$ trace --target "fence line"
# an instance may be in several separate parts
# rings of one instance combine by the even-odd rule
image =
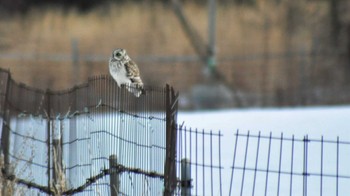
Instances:
[[[72,54],[67,54],[39,53],[4,53],[0,54],[0,59],[9,60],[41,60],[61,62],[73,62],[77,61],[92,62],[106,62],[106,59],[109,59],[109,55],[95,54],[87,54],[85,55],[77,53],[75,50],[72,50]],[[284,59],[300,57],[307,57],[312,56],[316,57],[333,56],[335,55],[334,51],[315,52],[307,50],[300,50],[298,51],[291,51],[281,52],[269,54],[264,53],[260,53],[244,55],[238,55],[222,56],[217,58],[218,63],[234,61],[232,62],[254,61],[269,58],[270,60],[275,59]],[[194,55],[168,56],[147,55],[149,56],[135,56],[134,59],[135,61],[143,63],[172,63],[176,62],[183,63],[187,63],[202,62],[198,56]],[[339,52],[335,54],[339,55]]]
[[[193,129],[180,126],[178,128],[178,151],[177,168],[178,174],[183,180],[183,176],[186,175],[188,181],[182,181],[181,188],[178,192],[179,193],[186,189],[190,189],[190,195],[204,195],[207,193],[211,193],[208,195],[223,195],[222,182],[222,171],[223,167],[221,164],[221,137],[223,136],[220,132],[216,133],[212,131],[207,132],[203,130]],[[183,174],[183,169],[184,165],[190,168],[190,172]]]
[[[175,75],[168,80],[175,82],[179,89],[187,91],[183,95],[185,100],[180,107],[187,108],[229,107],[274,106],[338,104],[348,103],[350,99],[350,95],[348,85],[348,81],[346,80],[347,62],[342,56],[346,56],[344,51],[305,49],[299,49],[301,50],[276,52],[272,51],[264,51],[260,53],[220,56],[217,57],[217,62],[216,73],[218,73],[217,81],[225,85],[229,90],[227,100],[217,102],[211,100],[221,98],[220,96],[212,98],[210,95],[201,96],[196,96],[195,88],[189,88],[189,86],[195,86],[202,82],[200,78],[191,79],[189,83],[179,79],[184,76],[177,70]],[[72,70],[72,74],[68,76],[72,82],[77,83],[80,76],[85,74],[86,67],[82,66],[82,62],[87,63],[92,66],[98,65],[95,63],[108,63],[109,54],[79,54],[77,43],[72,39],[72,54],[27,53],[8,53],[0,54],[0,59],[7,60],[41,60],[53,62],[69,62],[63,65]],[[150,79],[150,81],[164,81],[163,75],[173,74],[167,64],[173,66],[177,62],[176,68],[179,63],[191,65],[187,76],[201,74],[198,65],[202,63],[201,58],[194,55],[180,56],[164,56],[150,55],[148,56],[135,56],[133,59],[141,64],[149,64],[159,71],[160,75],[154,78],[153,72],[146,69],[143,70],[144,77]],[[327,82],[324,78],[331,78],[333,82]],[[340,69],[332,69],[336,63]],[[62,82],[58,85],[69,85],[65,82]],[[46,81],[50,81],[50,78],[44,77]],[[55,82],[49,85],[57,85]],[[332,96],[335,94],[339,94],[339,96]],[[224,93],[217,93],[223,96]]]
[[[350,182],[350,173],[348,169],[350,162],[348,155],[350,152],[350,142],[346,141],[340,141],[339,137],[335,140],[325,140],[322,135],[321,139],[310,139],[307,134],[303,138],[285,137],[282,132],[280,137],[272,136],[271,132],[267,137],[261,134],[253,135],[248,131],[245,135],[237,131],[235,135],[235,144],[230,185],[229,195],[287,195],[295,195],[308,195],[310,192],[313,195],[339,195],[339,193],[347,193],[347,186]],[[334,183],[335,186],[324,186],[326,180],[328,184]]]
[[[323,138],[319,139],[309,138],[306,134],[303,138],[271,135],[267,135],[236,132],[231,144],[223,146],[221,132],[208,131],[189,128],[177,124],[178,94],[169,86],[162,88],[146,87],[147,95],[136,98],[125,89],[118,88],[115,82],[105,76],[91,78],[87,84],[77,86],[69,90],[57,92],[38,90],[13,81],[9,72],[0,69],[1,150],[4,160],[4,164],[1,169],[6,182],[3,186],[3,195],[12,190],[34,195],[56,194],[69,195],[75,194],[84,195],[96,194],[107,195],[224,195],[228,190],[230,195],[281,195],[287,193],[301,195],[315,194],[324,195],[340,195],[347,192],[347,186],[350,182],[350,172],[347,167],[350,163],[350,141],[345,141],[338,138],[334,140]],[[232,150],[232,158],[231,173],[224,172],[228,165],[222,155]],[[226,177],[230,177],[229,184],[225,181]]]
[[[19,84],[12,80],[9,72],[5,70],[0,70],[1,112],[2,121],[1,140],[1,149],[4,156],[3,174],[5,178],[14,181],[12,187],[3,187],[3,192],[15,187],[22,189],[28,189],[34,194],[44,193],[51,194],[71,194],[76,193],[87,194],[91,191],[105,195],[110,193],[110,174],[106,169],[110,164],[109,157],[113,154],[118,157],[118,170],[121,181],[118,191],[126,195],[136,195],[145,193],[149,195],[156,195],[163,192],[164,184],[176,184],[176,178],[168,178],[170,171],[165,170],[175,161],[165,159],[168,149],[165,145],[176,146],[173,140],[166,140],[166,133],[173,133],[176,120],[178,96],[170,86],[163,88],[145,87],[147,94],[139,98],[134,97],[125,88],[119,89],[115,82],[108,77],[102,76],[89,79],[88,83],[65,91],[55,92],[48,90],[44,91]],[[165,176],[163,180],[155,179],[156,174]],[[137,176],[144,173],[143,177]],[[27,186],[19,186],[15,184]]]

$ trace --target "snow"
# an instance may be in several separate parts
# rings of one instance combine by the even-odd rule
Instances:
[[[301,140],[307,135],[309,139],[321,140],[322,135],[325,140],[337,141],[337,136],[342,141],[350,142],[350,106],[329,106],[324,107],[284,108],[273,108],[261,109],[257,108],[241,109],[230,109],[211,111],[180,111],[178,115],[178,123],[182,124],[186,127],[196,128],[207,131],[213,130],[215,132],[220,130],[223,135],[221,144],[223,173],[222,179],[223,195],[229,195],[231,172],[235,142],[235,134],[238,129],[241,134],[251,134],[256,135],[260,132],[263,136],[269,136],[270,132],[275,137],[280,137],[282,132],[284,138],[292,138],[292,135]],[[325,143],[324,152],[324,165],[320,167],[320,162],[321,142],[310,142],[308,152],[308,172],[319,174],[321,170],[326,173],[336,175],[337,166],[339,171],[339,175],[350,176],[350,171],[347,166],[350,165],[350,144],[345,144],[340,146],[338,167],[336,162],[337,147],[336,143]],[[307,194],[312,195],[320,195],[321,184],[319,180],[323,180],[322,185],[322,191],[323,195],[335,195],[337,185],[339,195],[347,195],[350,182],[349,178],[339,178],[339,185],[335,177],[331,177],[322,179],[317,175],[312,175],[307,178]],[[259,172],[256,177],[257,182],[255,189],[255,195],[263,195],[266,190],[268,195],[276,195],[279,189],[279,194],[291,191],[290,186],[290,175],[281,175],[280,185],[277,189],[278,179],[278,174],[274,173],[269,173],[268,187],[265,191],[265,180],[266,172]],[[243,187],[241,180],[243,174],[242,170],[235,170],[232,195],[252,195],[252,186],[253,172],[246,171],[245,178]],[[293,160],[294,168],[293,172],[303,172],[303,160],[304,146],[303,142],[296,142],[294,156]],[[290,172],[291,154],[291,142],[287,141],[283,143],[281,171]],[[271,142],[272,149],[271,152],[270,170],[278,171],[280,151],[280,140],[275,140]],[[246,144],[246,137],[239,137],[236,160],[235,166],[243,167]],[[247,166],[254,168],[256,156],[257,140],[253,138],[249,140],[247,162]],[[261,141],[259,149],[259,161],[258,168],[266,168],[268,140]],[[292,195],[303,195],[303,176],[293,175],[293,182]],[[205,185],[199,183],[199,190],[211,191],[209,182],[205,182]],[[218,193],[218,181],[214,182],[214,193]]]
[[[225,135],[237,130],[244,131],[251,131],[256,132],[260,131],[264,134],[269,134],[270,130],[274,134],[279,134],[282,132],[290,135],[303,136],[307,134],[311,137],[315,137],[320,138],[322,134],[325,137],[330,139],[338,136],[342,139],[350,141],[350,106],[334,106],[332,107],[317,107],[295,108],[289,108],[249,109],[232,109],[213,111],[197,111],[191,112],[181,111],[178,115],[178,122],[188,127],[210,130],[219,130]]]

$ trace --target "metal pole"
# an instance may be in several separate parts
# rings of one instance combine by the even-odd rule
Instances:
[[[78,40],[75,38],[74,37],[71,41],[72,53],[72,65],[73,69],[72,74],[73,72],[72,80],[73,78],[73,83],[76,84],[79,82],[79,71],[80,73],[79,66],[79,55]]]
[[[216,65],[216,51],[215,47],[216,41],[216,0],[208,0],[208,4],[209,8],[208,13],[208,50],[207,65],[209,69],[211,74],[212,74],[215,69]]]
[[[9,163],[9,132],[8,125],[9,127],[9,122],[10,116],[9,118],[10,113],[7,106],[8,105],[7,101],[8,101],[9,92],[9,88],[11,79],[11,76],[9,72],[6,72],[6,76],[4,73],[3,76],[3,77],[7,77],[1,81],[6,81],[4,85],[3,83],[4,87],[5,85],[4,92],[1,91],[1,95],[0,95],[2,99],[1,100],[3,101],[3,105],[1,107],[1,112],[0,110],[3,119],[2,124],[1,140],[1,144],[0,151],[2,155],[3,153],[5,168],[6,168]]]
[[[4,88],[4,92],[0,92],[4,95],[2,95],[1,94],[3,103],[1,112],[3,119],[2,125],[1,142],[1,152],[4,157],[3,163],[4,165],[4,172],[5,178],[14,174],[14,169],[10,163],[10,131],[9,126],[10,126],[9,122],[11,117],[9,116],[11,115],[10,111],[8,107],[9,93],[10,84],[11,80],[11,76],[9,72],[7,72],[5,76],[5,74],[2,76],[7,78],[2,81],[6,81],[5,86],[6,84],[6,88]],[[9,194],[9,195],[13,194],[11,190],[13,190],[13,189],[12,185],[5,180],[3,180],[2,183],[2,195],[4,195]]]
[[[118,196],[120,183],[119,174],[119,172],[117,170],[118,163],[117,160],[117,156],[113,154],[109,156],[110,172],[110,188],[111,196]]]
[[[176,118],[178,103],[178,93],[175,94],[173,89],[167,84],[165,89],[166,91],[166,157],[164,169],[164,196],[172,196],[176,187],[176,162],[175,164],[176,159],[177,135],[176,122]]]
[[[191,194],[191,187],[192,189],[191,180],[192,182],[191,175],[191,169],[190,160],[186,158],[185,158],[181,160],[181,196],[190,196]]]
[[[64,180],[62,167],[63,166],[62,161],[62,150],[61,146],[62,142],[62,127],[61,123],[63,123],[59,120],[52,120],[52,129],[53,133],[52,138],[53,156],[53,184],[55,188],[56,194],[61,195],[62,190],[64,189],[64,184],[63,178]]]
[[[51,112],[51,107],[50,98],[51,92],[48,88],[45,94],[47,101],[47,107],[46,105],[47,114],[46,119],[47,117],[47,158],[47,167],[48,185],[48,190],[51,190],[51,169],[50,171],[51,165],[51,150],[50,146],[51,138],[51,118],[50,120]]]

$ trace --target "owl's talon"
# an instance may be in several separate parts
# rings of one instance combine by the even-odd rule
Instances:
[[[142,88],[141,90],[141,94],[144,95],[146,94],[146,90]]]

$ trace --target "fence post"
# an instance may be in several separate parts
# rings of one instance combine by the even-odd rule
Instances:
[[[164,196],[172,196],[177,185],[176,172],[176,158],[177,136],[177,131],[176,127],[178,99],[178,94],[179,93],[175,94],[173,89],[168,85],[166,85],[166,142],[166,153],[164,171]]]
[[[62,160],[62,139],[61,141],[62,136],[61,131],[62,128],[61,123],[63,123],[59,120],[53,120],[52,123],[53,137],[52,135],[53,161],[53,184],[55,192],[57,195],[61,195],[61,194],[64,189],[65,183],[64,179],[64,175],[62,167],[63,167]]]
[[[208,48],[207,66],[210,72],[210,76],[212,76],[214,71],[216,68],[216,47],[215,49],[216,41],[216,0],[208,0],[208,8],[209,6],[208,15]]]
[[[72,55],[72,65],[73,71],[72,69],[73,77],[73,83],[76,84],[79,82],[80,71],[79,68],[79,55],[78,40],[75,38],[73,38],[72,40],[71,38]]]
[[[2,121],[1,145],[1,152],[3,155],[4,172],[3,174],[6,179],[13,175],[15,169],[11,166],[10,161],[9,150],[10,152],[10,128],[9,130],[10,122],[10,112],[8,109],[8,104],[7,102],[9,98],[9,91],[11,79],[11,75],[7,70],[5,76],[8,76],[2,81],[6,81],[4,90],[1,100],[3,101],[2,106],[1,114],[3,118]],[[7,194],[12,195],[13,193],[13,183],[8,183],[7,180],[3,180],[2,192],[2,196]]]
[[[47,102],[46,108],[47,128],[47,155],[48,159],[47,164],[47,169],[48,183],[47,188],[48,186],[48,190],[51,190],[51,169],[50,171],[51,165],[51,150],[50,146],[51,138],[51,105],[50,101],[51,97],[51,91],[48,89],[47,89],[45,94]]]
[[[308,172],[308,142],[310,142],[309,138],[308,140],[308,135],[306,135],[305,137],[304,135],[303,144],[304,142],[304,147],[303,152],[304,150],[303,157],[303,196],[305,196],[307,195],[307,191],[308,179],[307,179],[309,175]]]
[[[117,156],[113,154],[114,155],[110,155],[109,158],[110,176],[110,188],[111,196],[118,196],[119,190],[120,181],[119,178],[119,172],[117,170],[118,163],[117,160]]]
[[[181,196],[190,196],[191,194],[191,187],[192,189],[191,182],[192,181],[191,174],[191,169],[190,160],[186,158],[185,158],[181,160]]]

